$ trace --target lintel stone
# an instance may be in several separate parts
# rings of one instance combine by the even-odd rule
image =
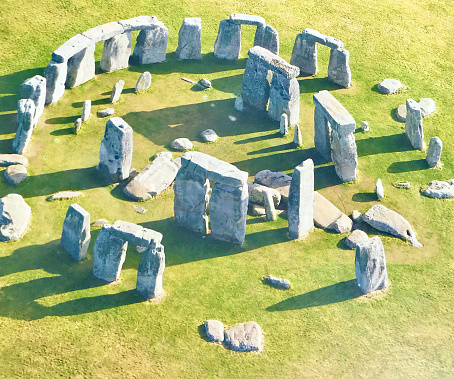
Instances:
[[[336,124],[343,128],[337,131],[340,135],[344,135],[350,133],[354,133],[356,127],[356,123],[354,119],[351,115],[346,109],[329,91],[323,90],[313,95],[314,103],[324,109],[327,115],[332,119],[331,126],[332,128],[336,128]]]
[[[243,14],[235,13],[234,13],[230,15],[230,19],[233,23],[238,24],[242,24],[258,26],[264,27],[266,26],[266,22],[264,18],[260,16]]]

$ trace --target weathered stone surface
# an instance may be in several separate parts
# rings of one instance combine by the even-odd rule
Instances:
[[[86,256],[91,238],[90,229],[90,215],[87,211],[77,204],[73,204],[68,208],[63,225],[60,245],[67,251],[74,260],[78,261],[84,259]]]
[[[274,73],[272,77],[269,95],[270,97],[268,107],[268,113],[271,118],[279,122],[282,113],[286,113],[288,116],[289,125],[294,125],[299,122],[300,104],[300,97],[299,84],[296,78],[288,79],[285,76]]]
[[[81,128],[82,122],[82,118],[77,118],[75,122],[74,123],[73,128],[73,132],[74,134],[78,134]]]
[[[104,42],[104,47],[100,64],[100,68],[104,71],[108,72],[112,72],[117,70],[124,69],[129,67],[129,60],[131,53],[131,32],[129,31],[112,37]]]
[[[239,55],[241,46],[241,25],[235,23],[228,19],[220,21],[219,29],[218,32],[214,47],[214,56],[220,59],[235,60],[239,59]]]
[[[260,46],[270,51],[274,54],[279,55],[279,36],[277,30],[269,25],[264,26],[266,27],[258,26],[257,28],[254,40],[254,46]]]
[[[84,36],[91,39],[93,43],[95,43],[107,40],[113,37],[121,34],[124,30],[121,24],[117,22],[108,22],[110,23],[103,24],[89,29],[80,34],[84,35]]]
[[[302,145],[302,135],[300,130],[299,125],[296,125],[294,129],[294,133],[293,144],[297,147],[303,146]]]
[[[114,86],[112,90],[110,101],[112,103],[114,103],[118,101],[119,100],[124,87],[125,83],[123,80],[119,80]]]
[[[269,170],[262,170],[255,175],[254,182],[255,183],[261,184],[267,187],[273,188],[277,190],[280,194],[283,202],[287,203],[288,201],[290,186],[292,178],[288,175],[284,173],[280,172],[273,172]]]
[[[0,167],[4,167],[12,165],[20,165],[27,166],[28,164],[28,160],[25,156],[18,154],[0,154]]]
[[[166,60],[166,53],[168,38],[168,30],[162,22],[157,21],[152,24],[147,29],[141,30],[137,38],[135,47],[133,53],[133,58],[139,65],[163,62]]]
[[[242,24],[258,26],[265,27],[266,23],[265,19],[262,17],[253,15],[234,13],[230,15],[230,20],[232,23],[241,25]]]
[[[425,117],[435,112],[436,108],[434,100],[430,98],[421,98],[418,104],[419,104],[421,111],[422,116]]]
[[[317,51],[316,42],[307,38],[305,38],[304,34],[297,34],[292,52],[291,59],[290,63],[295,66],[299,67],[302,74],[310,75],[314,75],[318,72]]]
[[[85,100],[83,106],[81,116],[82,122],[86,122],[89,118],[91,113],[91,100]]]
[[[381,239],[376,236],[363,243],[359,244],[356,248],[355,265],[355,270],[357,286],[365,294],[369,293],[375,290],[383,289],[388,286],[388,279],[385,254],[383,245]]]
[[[416,234],[407,220],[395,211],[389,209],[382,205],[375,205],[363,215],[363,220],[377,230],[408,240],[414,247],[422,247],[422,244],[418,242]]]
[[[201,133],[200,136],[202,138],[203,142],[215,142],[218,138],[218,137],[215,131],[211,129],[207,129]]]
[[[316,42],[329,47],[332,48],[341,48],[344,46],[343,42],[336,38],[327,35],[321,34],[321,33],[317,31],[312,29],[306,28],[301,33],[303,38],[308,40],[311,41]]]
[[[133,131],[131,127],[120,117],[114,117],[107,121],[105,129],[104,138],[101,143],[99,156],[100,160],[96,170],[100,171],[110,182],[116,182],[124,180],[129,177],[133,150],[133,141],[132,137]]]
[[[399,183],[395,183],[394,186],[400,188],[410,188],[411,186],[411,184],[406,182],[403,182]]]
[[[133,208],[137,213],[144,214],[146,213],[146,209],[141,207],[138,207],[134,205],[132,206]]]
[[[366,121],[362,121],[361,124],[361,129],[364,133],[365,132],[369,131],[369,123]]]
[[[268,187],[255,183],[247,182],[249,198],[249,202],[257,204],[264,206],[265,202],[265,192],[270,192],[273,199],[274,206],[277,207],[281,200],[281,194],[275,189]]]
[[[97,113],[98,117],[102,118],[110,116],[114,114],[115,112],[116,111],[112,108],[107,108],[103,110],[102,110]]]
[[[202,78],[197,83],[197,85],[203,89],[206,89],[211,88],[212,84],[211,83],[208,79]]]
[[[446,182],[434,180],[430,182],[428,188],[422,190],[422,194],[428,197],[435,198],[443,199],[450,198],[454,198],[454,181]]]
[[[178,168],[176,164],[170,160],[168,156],[160,156],[155,159],[147,166],[134,178],[126,186],[123,191],[126,195],[135,200],[145,200],[157,195],[170,186],[175,179],[178,171]]]
[[[243,112],[244,110],[244,105],[243,100],[241,95],[238,95],[235,100],[234,107],[238,112]]]
[[[320,194],[314,190],[314,209],[313,207],[314,222],[315,226],[324,229],[332,230],[338,233],[346,233],[351,231],[353,226],[352,220],[344,214],[328,200]]]
[[[6,170],[4,172],[5,179],[8,184],[13,185],[17,185],[24,181],[27,177],[27,170],[25,166],[18,164],[14,165],[12,165],[8,166]]]
[[[156,16],[138,16],[136,17],[125,20],[122,20],[118,22],[123,28],[125,32],[130,31],[145,30],[143,29],[153,28],[154,24],[158,22],[159,22]]]
[[[359,229],[356,229],[344,239],[344,241],[347,247],[351,249],[354,249],[360,244],[368,241],[369,239],[368,235],[363,231]]]
[[[292,239],[300,239],[305,238],[314,227],[314,165],[312,159],[307,159],[294,169],[289,194],[287,211],[289,227],[289,237]]]
[[[353,181],[357,179],[357,170],[358,162],[356,141],[353,133],[345,135],[340,134],[337,130],[333,129],[331,131],[331,156],[337,176],[344,182]]]
[[[426,160],[429,166],[430,167],[434,167],[438,164],[440,160],[443,147],[443,143],[439,137],[433,137],[430,139],[429,146],[427,152]]]
[[[29,144],[33,133],[33,123],[35,111],[35,106],[33,100],[29,99],[21,99],[18,101],[17,118],[17,122],[18,126],[12,145],[12,149],[13,153],[18,154],[24,154],[27,150]]]
[[[62,191],[54,194],[53,194],[47,198],[47,201],[61,200],[66,199],[70,199],[78,197],[82,195],[82,193],[77,191]]]
[[[263,278],[263,280],[265,283],[271,285],[269,286],[275,287],[281,289],[288,289],[291,285],[290,281],[287,279],[285,279],[277,277],[270,275],[267,276]]]
[[[263,334],[261,327],[255,322],[246,322],[244,323],[239,323],[235,325],[231,328],[225,331],[225,337],[224,342],[227,348],[231,350],[243,352],[254,351],[262,351],[264,343]]]
[[[342,87],[347,88],[351,86],[351,70],[349,64],[349,60],[350,52],[342,48],[332,48],[331,50],[328,71],[328,79]]]
[[[168,160],[172,160],[172,153],[167,151],[163,151],[156,154],[155,155],[153,158],[154,159],[156,159],[160,157],[164,158]]]
[[[276,219],[276,211],[275,209],[273,197],[271,191],[268,190],[264,192],[264,204],[266,219],[269,221],[275,221]]]
[[[418,104],[412,99],[407,99],[406,104],[406,108],[407,114],[405,124],[405,133],[409,139],[412,146],[416,149],[422,150],[425,148],[423,128],[422,119],[422,115],[421,110]]]
[[[136,84],[135,88],[135,92],[143,91],[149,89],[151,85],[152,79],[151,73],[147,71],[144,71],[140,76]]]
[[[95,44],[93,43],[86,48],[69,58],[68,62],[66,83],[65,84],[66,88],[73,88],[82,84],[94,78],[95,76],[95,60],[94,56],[95,48]]]
[[[35,112],[33,117],[32,126],[35,127],[37,123],[43,112],[46,101],[46,79],[39,75],[35,75],[35,76],[26,80],[21,84],[20,89],[20,95],[22,99],[30,99],[34,102],[35,108],[34,107]]]
[[[362,222],[362,215],[359,211],[355,210],[353,210],[351,215],[350,216],[350,217],[354,223],[357,223]]]
[[[180,138],[173,140],[171,144],[171,147],[176,150],[181,151],[189,150],[193,148],[193,144],[192,143],[189,139],[185,138]]]
[[[165,267],[165,261],[164,246],[160,244],[152,245],[144,252],[138,267],[136,289],[140,296],[148,300],[156,298],[163,294],[163,275]]]
[[[104,219],[99,219],[95,221],[90,225],[97,227],[95,226],[102,226],[109,223],[108,220]]]
[[[89,38],[81,34],[78,34],[69,39],[52,53],[52,60],[58,63],[63,63],[68,61],[72,57],[88,47],[93,44],[93,41]]]
[[[387,78],[389,79],[385,79],[377,85],[377,88],[380,93],[385,94],[394,94],[403,86],[401,82],[399,80],[395,79],[391,79]]]
[[[381,179],[379,178],[376,183],[376,187],[375,191],[378,198],[380,200],[384,198],[384,188]]]
[[[56,103],[61,97],[65,91],[65,85],[67,74],[67,63],[59,63],[52,60],[47,66],[45,70],[46,88],[46,97],[45,104]]]
[[[163,237],[161,233],[141,226],[133,223],[118,220],[110,227],[110,233],[134,245],[139,246],[147,247],[151,245],[156,245],[161,243]]]
[[[25,234],[30,223],[31,215],[31,208],[24,200],[21,195],[13,193],[0,198],[0,241],[18,240]]]
[[[182,25],[179,31],[178,48],[177,46],[176,53],[177,59],[182,60],[193,59],[198,60],[202,59],[201,50],[201,38],[202,22],[201,18],[194,17],[190,18],[184,18]]]
[[[209,342],[223,342],[224,340],[224,326],[222,322],[217,320],[207,320],[204,324],[206,336]]]
[[[257,109],[265,111],[268,105],[270,90],[270,84],[268,80],[268,69],[258,60],[249,58],[247,61],[245,70],[243,76],[241,91],[241,95],[243,103],[243,107],[247,105]]]
[[[406,120],[406,115],[407,113],[406,108],[406,104],[402,104],[398,106],[396,110],[396,117],[398,121],[404,123]]]
[[[210,216],[211,236],[214,238],[241,245],[244,243],[246,228],[246,220],[248,204],[248,188],[245,181],[240,187],[232,187],[228,185],[216,182],[213,187],[210,203]]]
[[[288,125],[289,127],[288,119],[288,115],[284,113],[283,113],[280,118],[280,131],[279,129],[280,134],[284,135],[288,134]]]

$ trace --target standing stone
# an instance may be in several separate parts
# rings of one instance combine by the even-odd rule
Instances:
[[[294,125],[299,122],[300,102],[299,84],[296,78],[288,78],[275,72],[272,77],[269,95],[270,96],[268,108],[268,113],[271,118],[279,122],[282,113],[288,113],[289,125]]]
[[[350,53],[346,50],[342,48],[332,48],[331,50],[328,71],[328,79],[342,87],[347,88],[351,86],[351,72],[349,64],[349,59]]]
[[[129,68],[129,60],[131,53],[131,33],[132,32],[128,31],[121,34],[112,37],[104,42],[104,47],[101,60],[100,62],[100,66],[103,71],[110,72],[122,69]]]
[[[276,219],[276,212],[274,204],[274,201],[271,189],[269,190],[264,191],[264,204],[266,215],[266,219],[269,221],[275,221]]]
[[[135,62],[140,65],[145,64],[149,64],[163,62],[166,60],[166,54],[168,39],[168,30],[162,22],[157,21],[147,29],[141,30],[137,38],[133,53],[133,58]]]
[[[27,171],[26,167],[20,164],[15,164],[17,165],[12,165],[8,166],[6,170],[4,172],[5,179],[8,184],[13,185],[17,185],[24,181],[27,177]]]
[[[20,239],[26,232],[31,220],[31,207],[26,203],[21,195],[12,193],[0,198],[0,241],[11,241]]]
[[[249,49],[248,55],[249,55],[243,77],[241,92],[243,103],[251,106],[259,110],[266,110],[268,104],[270,93],[270,84],[268,80],[268,69],[264,64],[260,62],[260,58]],[[279,115],[279,119],[282,112]]]
[[[366,121],[362,121],[361,124],[361,129],[364,133],[365,132],[369,131],[369,123]]]
[[[112,103],[113,103],[117,102],[120,98],[120,96],[124,87],[125,83],[123,80],[119,80],[114,86],[112,90],[110,101]]]
[[[45,104],[56,103],[61,97],[65,91],[65,85],[67,74],[67,63],[58,63],[52,60],[47,66],[45,70],[46,88],[46,97]]]
[[[434,167],[439,163],[441,156],[443,145],[443,143],[439,137],[432,137],[430,140],[426,158],[427,164],[428,162],[429,167]]]
[[[214,47],[214,56],[220,59],[237,60],[239,56],[241,45],[241,25],[234,23],[228,19],[220,20],[219,30],[216,39]]]
[[[294,129],[294,137],[293,142],[296,147],[298,147],[302,146],[302,137],[301,132],[299,126],[300,125],[296,125]]]
[[[160,244],[152,244],[144,253],[140,261],[138,268],[136,289],[140,296],[148,300],[159,297],[163,292],[162,286],[163,282],[163,274],[165,267],[165,261],[164,246]]]
[[[66,84],[66,88],[73,88],[78,86],[94,78],[95,76],[95,60],[94,56],[95,48],[95,44],[93,43],[86,48],[82,50],[73,56],[68,60],[67,76],[65,86]]]
[[[12,147],[13,153],[18,154],[24,154],[26,151],[31,139],[33,132],[33,120],[35,112],[35,106],[33,100],[29,99],[22,99],[18,101],[17,120],[18,127],[15,136],[13,140]]]
[[[357,148],[355,138],[353,133],[349,133],[345,135],[340,134],[335,130],[331,130],[331,137],[332,149],[331,156],[337,176],[344,182],[353,181],[357,179],[357,168],[358,164],[357,153]]]
[[[254,46],[260,46],[270,51],[274,54],[279,55],[279,36],[277,30],[269,25],[264,26],[266,27],[258,26],[257,28],[254,40]]]
[[[85,100],[83,106],[81,116],[82,122],[86,122],[89,118],[91,113],[91,100]]]
[[[314,227],[314,165],[312,159],[307,159],[300,165],[295,168],[292,177],[292,183],[291,181],[288,203],[288,210],[287,210],[289,226],[289,237],[292,239],[303,239]]]
[[[244,105],[243,100],[241,94],[236,97],[234,105],[235,110],[237,110],[239,112],[243,112],[244,110]]]
[[[382,289],[388,287],[388,279],[385,254],[383,245],[381,239],[377,236],[356,246],[355,267],[356,281],[358,286],[362,293],[366,294],[376,290]]]
[[[305,33],[299,33],[296,37],[291,57],[290,63],[295,66],[299,67],[301,74],[314,75],[318,72],[317,51],[316,42],[305,37]]]
[[[210,143],[214,142],[218,139],[218,135],[216,133],[213,129],[205,129],[200,135],[200,136],[204,143],[205,142]]]
[[[101,143],[99,157],[100,155],[100,161],[97,168],[106,178],[108,180],[113,183],[124,180],[129,177],[131,165],[133,149],[133,141],[132,137],[133,131],[131,127],[120,117],[113,117],[107,121],[105,129],[104,138]]]
[[[74,134],[78,134],[81,128],[82,122],[82,118],[77,118],[75,122],[74,123],[73,128],[73,132]]]
[[[201,18],[194,17],[192,18],[184,18],[182,25],[179,31],[178,48],[177,46],[176,55],[178,60],[182,60],[193,59],[198,60],[202,59],[201,50],[201,38],[202,22]]]
[[[135,92],[143,91],[148,89],[149,88],[150,88],[152,80],[151,73],[147,71],[145,71],[145,72],[141,74],[136,84],[135,88]]]
[[[288,115],[285,113],[284,112],[281,116],[280,121],[280,134],[284,135],[288,134]]]
[[[46,79],[39,75],[35,75],[35,76],[24,81],[20,87],[20,95],[22,99],[31,99],[34,103],[35,107],[35,111],[32,124],[33,128],[37,125],[38,121],[41,116],[43,112],[46,101]]]
[[[407,112],[405,124],[405,133],[409,139],[412,146],[416,149],[422,150],[425,148],[423,128],[422,119],[422,115],[420,107],[417,102],[412,99],[407,99],[406,104],[406,108]]]
[[[379,200],[383,199],[384,197],[384,188],[381,179],[379,178],[376,183],[376,193]]]
[[[78,261],[84,259],[86,256],[91,238],[90,229],[90,214],[80,206],[77,204],[72,204],[68,209],[63,225],[63,227],[60,245],[67,251],[74,260]]]

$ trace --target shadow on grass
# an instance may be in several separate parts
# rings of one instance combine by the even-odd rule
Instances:
[[[0,152],[3,154],[13,154],[12,147],[13,138],[10,139],[8,139],[0,140]]]
[[[330,81],[328,77],[320,78],[315,78],[310,76],[306,77],[298,78],[299,87],[300,89],[300,93],[314,93],[318,92],[322,90],[334,91],[335,90],[342,89],[344,88]]]
[[[74,123],[79,116],[75,115],[77,116],[68,116],[51,118],[44,120],[45,124],[63,124]]]
[[[103,105],[110,104],[110,97],[106,98],[103,98],[95,100],[94,100],[91,102],[92,106],[97,105]],[[80,101],[72,103],[72,107],[77,108],[82,108],[84,103],[84,101]],[[107,93],[110,94],[111,92]],[[124,90],[123,93],[125,92]]]
[[[269,307],[265,310],[273,312],[278,311],[296,310],[300,309],[316,307],[336,303],[347,301],[361,296],[362,294],[356,285],[356,279],[352,279],[350,280],[338,283],[325,287],[303,294],[292,297]]]
[[[240,93],[241,91],[242,80],[243,78],[243,74],[236,74],[238,75],[234,75],[226,77],[215,79],[211,81],[212,85],[213,88],[219,91],[227,93]]]
[[[52,135],[58,136],[63,135],[74,134],[73,129],[74,128],[61,128],[63,129],[58,129],[51,132],[49,133]]]
[[[359,157],[364,156],[386,153],[399,152],[409,151],[414,149],[410,143],[405,133],[401,133],[392,135],[358,140],[356,142],[358,154]]]
[[[0,126],[1,124],[0,131],[0,135],[2,135],[16,133],[17,127],[16,119],[17,117],[17,113],[12,113],[8,114],[0,115]]]
[[[417,159],[419,160],[415,160],[400,162],[394,162],[388,167],[387,171],[390,173],[398,173],[415,171],[424,170],[428,169],[429,167],[426,160],[424,159]]]
[[[368,193],[370,192],[365,192],[363,193],[357,193],[352,196],[352,201],[357,202],[366,202],[377,201],[377,196],[375,192]]]

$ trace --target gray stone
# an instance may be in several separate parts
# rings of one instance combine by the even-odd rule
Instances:
[[[318,72],[317,51],[316,42],[304,37],[304,34],[297,34],[292,52],[290,63],[295,66],[299,67],[301,74],[314,75]]]
[[[144,214],[146,213],[146,209],[141,207],[138,207],[134,205],[132,206],[133,208],[137,213]]]
[[[147,247],[153,245],[160,244],[163,238],[162,234],[151,229],[145,228],[139,225],[132,223],[118,220],[110,227],[110,233],[134,245],[138,246]]]
[[[90,227],[90,214],[80,206],[77,204],[73,204],[68,208],[63,225],[60,245],[67,251],[74,260],[78,261],[84,259],[86,256],[91,238]]]
[[[156,154],[155,155],[153,158],[154,159],[156,159],[160,157],[164,158],[168,160],[172,160],[172,153],[170,152],[164,151]]]
[[[394,186],[400,188],[410,188],[411,186],[411,184],[406,182],[403,182],[399,183],[395,183]]]
[[[230,20],[232,23],[241,25],[243,24],[257,26],[265,27],[266,23],[265,19],[262,17],[253,15],[234,13],[230,15]]]
[[[206,336],[208,341],[213,342],[223,342],[224,340],[224,326],[222,322],[217,320],[207,320],[204,324]]]
[[[28,160],[25,156],[18,154],[0,154],[0,167],[4,167],[12,165],[20,165],[27,166],[28,164]]]
[[[266,27],[258,26],[257,28],[254,40],[254,46],[260,46],[270,51],[274,54],[279,55],[279,36],[277,30],[269,25],[264,26]]]
[[[428,188],[422,190],[422,194],[428,197],[441,199],[454,198],[454,184],[453,180],[446,182],[434,180],[430,182]]]
[[[300,125],[296,125],[294,129],[294,133],[293,144],[297,147],[303,146],[302,145],[302,137],[301,132],[299,126]]]
[[[135,88],[135,92],[143,91],[149,89],[151,85],[152,79],[151,73],[147,71],[144,71],[140,76],[136,84]]]
[[[95,44],[93,43],[87,47],[76,54],[69,58],[68,62],[66,83],[65,84],[66,88],[73,88],[82,84],[94,78],[95,76],[95,60],[94,56],[95,48]]]
[[[67,74],[67,63],[59,63],[52,60],[47,66],[45,70],[46,88],[46,97],[45,104],[56,103],[61,97],[65,91],[65,85]]]
[[[418,104],[420,105],[422,116],[425,117],[435,112],[436,108],[434,100],[430,98],[421,98]]]
[[[121,24],[117,22],[108,22],[110,23],[103,24],[89,29],[80,34],[84,36],[91,39],[93,43],[97,43],[103,41],[108,40],[115,36],[120,35],[124,30]]]
[[[332,48],[341,48],[344,46],[343,42],[336,38],[327,35],[321,34],[321,33],[317,31],[312,29],[306,28],[301,33],[303,38],[329,47]]]
[[[219,28],[214,47],[214,56],[219,59],[236,60],[240,57],[239,56],[241,45],[241,25],[235,23],[228,19],[220,21]]]
[[[251,54],[250,57],[247,61],[245,70],[243,76],[241,91],[241,94],[243,102],[243,106],[247,105],[257,109],[265,111],[267,109],[270,93],[270,84],[268,80],[268,69],[259,59],[251,58]],[[247,53],[250,54],[252,49]]]
[[[380,93],[385,94],[394,94],[403,86],[401,82],[399,80],[386,78],[388,79],[385,79],[377,85],[377,88]]]
[[[358,223],[362,222],[362,215],[359,211],[355,210],[353,210],[351,215],[350,217],[354,223]]]
[[[174,149],[178,151],[182,151],[189,150],[193,148],[193,144],[192,143],[189,139],[185,138],[179,138],[172,141],[171,146]]]
[[[369,123],[366,121],[362,121],[361,124],[361,129],[364,133],[365,132],[369,131]]]
[[[380,200],[384,198],[384,188],[381,179],[377,179],[375,191],[378,198]]]
[[[33,100],[29,99],[22,99],[18,101],[17,117],[17,121],[18,127],[14,138],[12,144],[12,149],[13,153],[18,154],[24,154],[27,150],[29,144],[33,133],[33,123],[35,111],[35,106]]]
[[[362,293],[366,294],[376,290],[385,289],[388,285],[388,278],[384,248],[381,239],[376,236],[363,243],[359,244],[356,248],[355,265],[356,283]]]
[[[337,130],[333,129],[331,131],[331,141],[332,147],[331,152],[331,156],[337,176],[340,178],[342,182],[354,181],[357,177],[357,170],[358,162],[356,141],[353,133],[345,135],[340,134]]]
[[[24,181],[27,177],[27,171],[26,167],[20,164],[15,164],[17,165],[12,165],[8,166],[6,170],[4,172],[5,179],[8,184],[13,185],[17,185]]]
[[[148,300],[157,298],[163,294],[163,275],[165,267],[165,260],[164,247],[160,243],[155,245],[151,245],[144,253],[140,261],[138,268],[136,289],[140,296]]]
[[[287,211],[289,227],[289,237],[292,239],[304,239],[314,227],[314,165],[312,159],[307,159],[294,169],[289,194]]]
[[[129,31],[133,31],[149,29],[154,27],[154,24],[159,23],[157,17],[153,16],[139,16],[125,20],[122,20],[118,22],[123,28],[125,32]]]
[[[204,89],[206,89],[211,88],[212,84],[211,83],[208,79],[202,78],[197,83],[198,86]]]
[[[407,110],[406,109],[406,104],[402,104],[398,106],[396,110],[396,117],[399,122],[404,123],[405,123],[406,119]]]
[[[368,235],[363,231],[359,229],[356,229],[344,239],[344,241],[347,247],[351,249],[354,249],[360,244],[368,241],[369,239]]]
[[[284,113],[281,115],[280,122],[280,130],[279,130],[281,135],[285,135],[288,134],[288,115]]]
[[[266,219],[269,221],[275,221],[276,219],[276,211],[275,209],[273,197],[271,191],[267,190],[268,191],[264,191],[264,204]]]
[[[328,79],[338,85],[342,87],[347,88],[351,86],[351,70],[349,64],[349,60],[350,52],[342,48],[332,48],[331,50],[328,71]]]
[[[288,79],[285,76],[274,73],[271,82],[269,95],[270,97],[268,107],[268,113],[270,117],[276,121],[280,121],[282,113],[286,113],[288,116],[289,125],[294,125],[299,122],[300,104],[300,97],[299,84],[296,78]]]
[[[110,101],[112,103],[114,103],[118,101],[119,100],[124,87],[125,83],[123,80],[119,80],[114,86],[112,90]]]
[[[86,122],[89,118],[91,113],[91,101],[89,100],[85,100],[83,106],[81,116],[82,122]]]
[[[350,232],[352,230],[353,224],[352,220],[344,214],[328,200],[320,194],[314,190],[314,209],[313,207],[314,222],[315,226],[320,228],[334,231],[341,234]]]
[[[266,211],[265,207],[257,204],[254,204],[250,203],[248,207],[248,214],[250,214],[252,216],[266,216]]]
[[[389,209],[382,205],[375,205],[363,215],[363,220],[377,230],[408,240],[414,247],[423,247],[423,245],[417,241],[416,234],[407,220],[395,211]]]
[[[261,184],[267,187],[273,188],[277,190],[280,194],[283,202],[287,203],[288,201],[290,186],[292,178],[288,175],[284,173],[280,172],[273,172],[269,170],[262,170],[255,175],[254,182],[255,183]]]
[[[102,118],[110,116],[114,114],[115,112],[116,111],[112,108],[107,108],[103,110],[102,110],[97,113],[98,117]]]
[[[265,204],[265,193],[270,192],[273,199],[274,206],[277,207],[281,200],[281,194],[275,189],[261,185],[256,183],[252,183],[248,182],[247,184],[248,186],[249,202],[257,204],[264,206]]]
[[[442,151],[443,147],[443,143],[439,137],[433,137],[430,139],[429,146],[427,152],[426,160],[430,168],[431,167],[435,167],[440,161]]]
[[[30,223],[31,217],[31,207],[26,203],[21,195],[12,193],[0,198],[0,241],[18,240],[25,234]]]
[[[82,122],[82,118],[77,118],[75,122],[74,123],[73,128],[73,132],[74,134],[78,134],[81,128]]]
[[[225,331],[225,337],[224,342],[227,348],[231,350],[243,352],[254,351],[262,351],[264,343],[263,334],[261,327],[255,322],[246,322],[244,323],[239,323],[235,325],[231,328]]]
[[[166,60],[166,53],[168,38],[168,30],[162,22],[158,21],[150,25],[148,29],[141,30],[137,38],[133,53],[133,58],[139,65],[163,62]]]
[[[104,47],[100,64],[100,68],[104,71],[108,72],[112,72],[117,70],[124,69],[129,67],[129,60],[131,53],[131,32],[129,31],[112,37],[104,42]]]
[[[78,34],[69,39],[52,53],[52,60],[58,63],[62,63],[67,62],[70,58],[79,53],[91,45],[94,45],[92,39],[80,34]]]
[[[101,143],[99,155],[100,161],[97,168],[109,182],[113,183],[127,179],[129,176],[131,165],[133,150],[133,141],[132,137],[133,131],[131,127],[120,117],[114,117],[107,121],[105,129],[104,138]]]
[[[409,139],[412,146],[416,149],[422,150],[425,148],[423,127],[422,120],[422,115],[421,110],[418,104],[412,99],[407,99],[406,103],[406,107],[407,113],[405,124],[405,133]]]
[[[156,158],[147,166],[134,178],[126,186],[123,191],[127,196],[135,200],[145,200],[157,195],[170,186],[174,181],[178,171],[177,165],[170,160],[168,156],[160,156]]]
[[[198,60],[202,59],[201,50],[201,38],[202,22],[201,18],[194,17],[190,18],[184,18],[182,25],[179,31],[178,46],[176,50],[176,55],[178,60],[182,60],[193,59]]]
[[[109,223],[108,220],[104,219],[99,219],[97,220],[91,224],[91,225],[95,227],[98,226],[102,226]]]
[[[290,281],[286,279],[281,278],[269,275],[265,277],[264,276],[263,280],[265,283],[271,285],[269,286],[275,287],[281,289],[288,289],[291,285]]]
[[[72,199],[81,196],[82,194],[81,192],[73,191],[62,191],[54,194],[53,194],[47,198],[47,201],[61,200],[68,199]]]
[[[243,112],[244,110],[244,105],[243,100],[241,95],[238,95],[235,100],[234,106],[235,110],[240,111],[238,112]]]
[[[218,138],[218,137],[215,131],[211,129],[207,129],[201,133],[200,136],[202,138],[203,142],[215,142]]]
[[[35,76],[26,80],[21,84],[20,89],[20,95],[22,99],[30,99],[34,102],[35,108],[35,112],[33,118],[32,126],[35,127],[37,123],[43,112],[46,101],[46,79],[39,75],[35,75]]]

